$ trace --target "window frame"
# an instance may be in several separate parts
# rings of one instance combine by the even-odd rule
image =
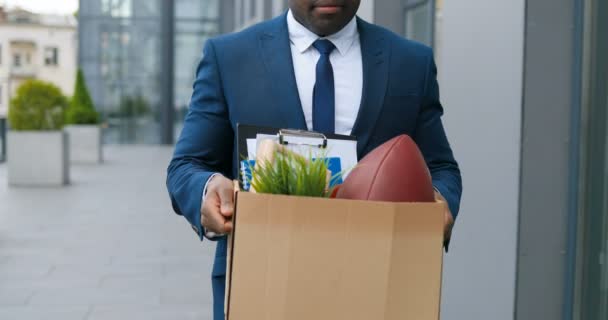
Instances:
[[[408,13],[423,6],[428,5],[430,6],[429,21],[430,24],[428,38],[429,36],[427,45],[431,47],[435,47],[435,39],[436,25],[435,27],[436,19],[435,15],[436,13],[436,0],[402,0],[403,22],[403,34],[406,38],[410,39],[407,28],[408,20]],[[418,41],[420,40],[413,39],[412,40]]]
[[[13,57],[12,67],[19,68],[20,68],[23,66],[22,63],[22,58],[20,53],[15,53],[14,52]]]
[[[44,61],[44,65],[47,67],[55,67],[59,66],[59,48],[56,46],[48,46],[44,48],[44,58],[43,56]],[[49,58],[49,52],[51,52],[51,56]]]

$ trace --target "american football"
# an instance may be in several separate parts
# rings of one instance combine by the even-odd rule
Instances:
[[[388,141],[365,156],[348,176],[336,192],[336,198],[346,199],[397,202],[435,202],[434,190],[430,174],[423,156],[415,142],[408,135],[400,135]]]

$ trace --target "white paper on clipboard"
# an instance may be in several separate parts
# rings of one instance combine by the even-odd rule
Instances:
[[[327,139],[327,148],[315,147],[315,138],[305,137],[290,136],[290,144],[285,146],[290,150],[307,157],[315,158],[320,156],[340,158],[343,171],[342,177],[345,178],[356,165],[358,161],[357,158],[357,141],[349,140]],[[255,159],[258,143],[263,140],[269,139],[279,142],[278,135],[257,134],[256,139],[247,139],[248,159]]]

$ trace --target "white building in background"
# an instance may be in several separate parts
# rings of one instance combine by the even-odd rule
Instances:
[[[53,83],[59,87],[65,95],[72,96],[77,67],[77,20],[72,16],[39,15],[20,9],[6,10],[0,6],[0,119],[7,116],[10,97],[14,95],[17,88],[24,81],[30,79],[37,79]]]

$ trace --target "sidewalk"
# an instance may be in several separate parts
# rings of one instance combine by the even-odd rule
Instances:
[[[0,319],[58,319],[62,320],[141,319],[211,319],[211,300],[210,273],[214,247],[210,242],[200,243],[185,220],[172,212],[165,186],[165,171],[172,151],[169,147],[115,146],[104,149],[106,162],[99,166],[73,166],[71,174],[72,184],[66,188],[46,189],[8,188],[6,181],[6,164],[0,164]]]

